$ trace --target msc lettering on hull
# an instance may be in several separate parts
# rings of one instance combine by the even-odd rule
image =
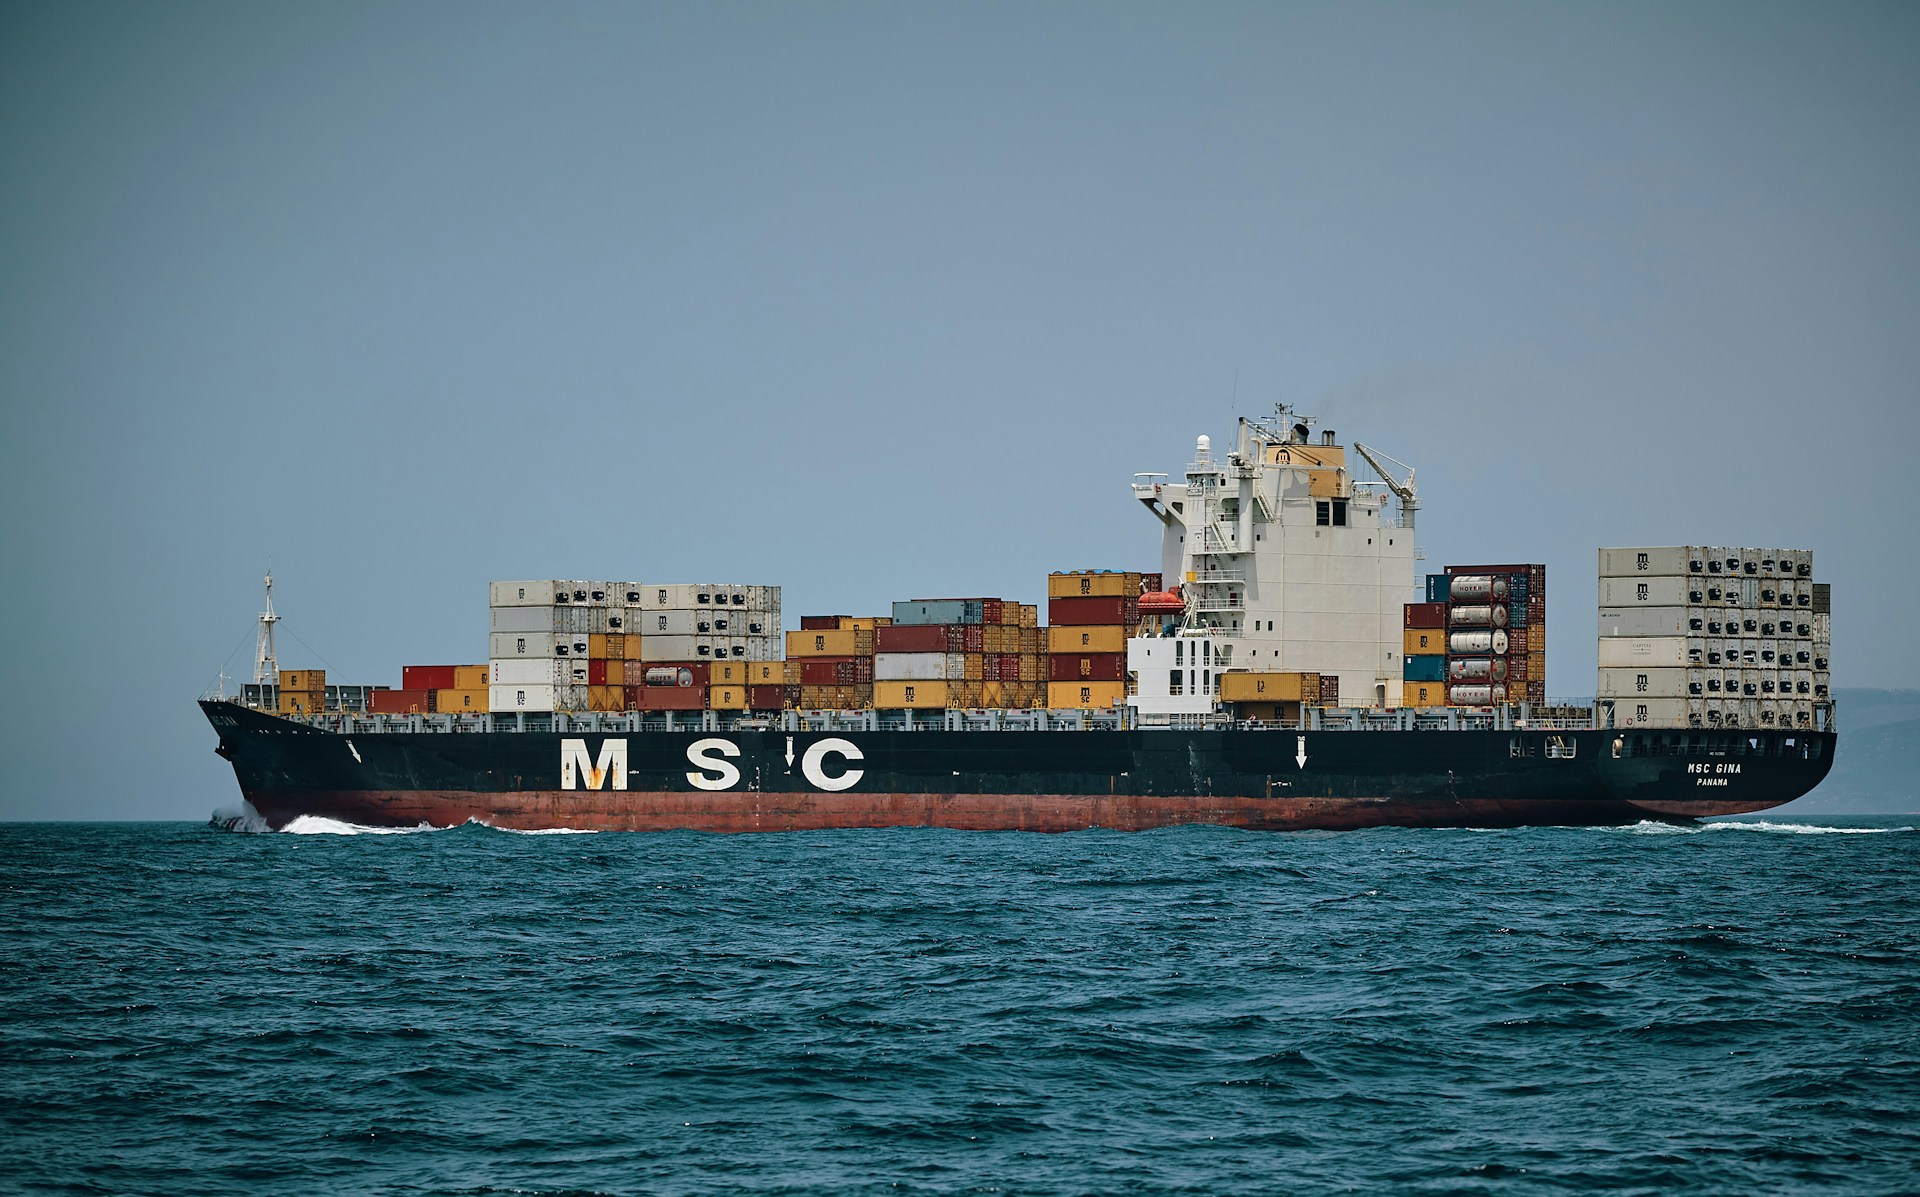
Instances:
[[[623,739],[603,739],[597,759],[590,757],[585,739],[562,739],[561,744],[561,789],[568,790],[580,788],[579,781],[584,774],[586,783],[584,788],[596,790],[606,788],[609,779],[613,790],[627,790],[627,742]]]
[[[628,790],[628,759],[626,739],[603,739],[597,757],[591,755],[585,739],[561,740],[561,789]],[[835,792],[850,789],[863,778],[864,769],[848,766],[865,758],[861,748],[844,738],[826,738],[810,744],[799,758],[800,771],[809,784],[818,789]],[[735,762],[741,757],[741,748],[731,740],[709,736],[692,742],[685,751],[691,770],[684,774],[689,785],[704,791],[725,791],[740,785],[743,772]],[[786,759],[789,769],[795,761],[790,737]]]

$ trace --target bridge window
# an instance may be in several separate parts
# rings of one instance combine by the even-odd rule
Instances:
[[[1332,522],[1331,511],[1331,502],[1324,500],[1316,501],[1316,526],[1331,526]]]
[[[1334,499],[1332,503],[1332,526],[1347,526],[1347,501],[1343,499]]]

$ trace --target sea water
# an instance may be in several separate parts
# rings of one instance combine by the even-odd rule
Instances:
[[[477,826],[388,835],[306,820],[291,834],[238,834],[187,824],[0,826],[0,1189],[63,1193],[966,1193],[1079,1194],[1718,1192],[1894,1193],[1920,1191],[1920,833],[1905,821],[1754,821],[1695,827],[1269,834],[1207,828],[1046,835],[910,830],[768,834],[511,834]]]

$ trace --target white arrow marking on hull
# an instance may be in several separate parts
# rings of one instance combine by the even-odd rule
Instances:
[[[362,758],[355,747],[350,740],[346,740],[346,745],[357,763],[363,763]]]
[[[1307,759],[1306,742],[1304,735],[1297,738],[1297,752],[1296,759],[1298,767],[1303,769]]]
[[[790,770],[795,760],[794,743],[794,738],[789,735],[786,739],[785,761]]]

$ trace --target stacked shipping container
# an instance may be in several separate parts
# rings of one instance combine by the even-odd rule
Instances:
[[[319,714],[325,711],[326,674],[324,670],[283,670],[278,671],[276,711],[281,714]]]
[[[1126,640],[1139,621],[1139,595],[1162,588],[1159,575],[1104,570],[1051,573],[1048,580],[1047,685],[1046,706],[1056,709],[1107,709],[1125,702],[1127,693]]]
[[[1830,590],[1814,582],[1809,551],[1693,546],[1600,549],[1599,554],[1599,702],[1612,707],[1618,727],[1814,727],[1817,707],[1830,700]]]
[[[1546,697],[1546,572],[1543,564],[1446,566],[1445,583],[1448,596],[1447,703],[1474,706],[1503,702],[1544,704]]]
[[[699,710],[711,700],[709,670],[715,662],[777,661],[779,654],[779,587],[703,584],[645,585],[638,583],[543,580],[493,583],[490,589],[489,703],[494,710]],[[721,696],[728,709],[744,709],[745,696],[730,692]]]
[[[917,599],[893,603],[891,626],[876,630],[873,705],[880,709],[1005,708],[1036,706],[1040,693],[1041,661],[1037,607],[999,598]]]
[[[870,616],[808,616],[801,619],[801,630],[787,634],[783,680],[786,705],[802,709],[864,709],[874,706],[877,636],[892,623],[891,618]]]

